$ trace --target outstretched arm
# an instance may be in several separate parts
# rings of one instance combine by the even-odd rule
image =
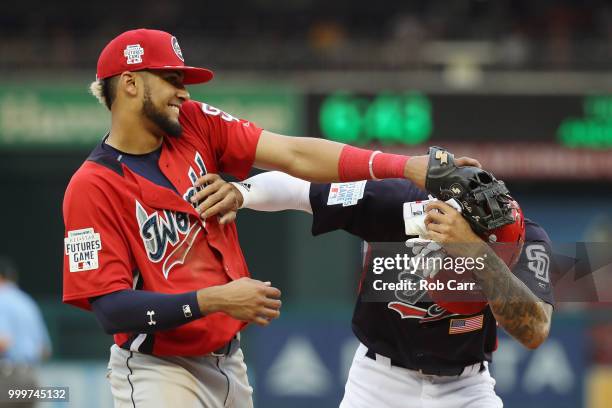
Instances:
[[[261,211],[297,210],[313,214],[312,234],[317,235],[336,230],[344,230],[369,242],[382,241],[402,241],[406,239],[403,209],[405,202],[427,199],[427,194],[406,180],[398,179],[331,184],[323,184],[311,183],[277,171],[259,174],[239,183],[225,183],[217,174],[207,174],[200,179],[206,186],[193,197],[197,200],[200,196],[206,199],[196,208],[203,218],[207,218],[212,210],[203,209],[207,206],[213,209],[222,203],[229,202],[235,205],[228,210],[235,211],[239,208],[248,208]],[[227,199],[227,188],[232,189],[231,200]]]
[[[425,155],[412,157],[376,152],[318,138],[284,136],[263,130],[261,134],[257,147],[255,159],[255,166],[263,169],[283,171],[296,177],[315,182],[354,181],[371,179],[398,178],[407,178],[420,188],[424,188],[429,156]],[[458,166],[470,165],[475,166],[481,166],[476,160],[464,157],[454,160]]]
[[[192,203],[199,203],[196,209],[203,220],[213,215],[220,214],[220,224],[234,221],[238,208],[247,208],[259,211],[266,211],[299,210],[313,214],[309,198],[310,182],[293,177],[287,174],[275,171],[262,173],[241,182],[228,183],[217,174],[209,173],[200,178],[199,182],[205,187],[192,197]]]
[[[273,212],[287,210],[297,210],[307,212],[312,214],[312,209],[309,198],[310,187],[311,183],[278,171],[272,171],[259,174],[243,181],[239,183],[232,183],[242,195],[242,203],[241,208],[247,208],[259,211],[264,211]]]
[[[404,202],[426,199],[427,195],[407,180],[395,179],[391,180],[326,184],[311,183],[280,172],[268,172],[254,176],[241,183],[233,183],[245,199],[241,207],[262,211],[299,210],[313,215],[312,234],[317,235],[337,230],[344,230],[367,241],[402,241],[406,239],[403,214]]]
[[[283,136],[266,131],[262,131],[257,143],[254,165],[259,168],[282,171],[298,178],[315,182],[330,182],[335,181],[348,182],[381,179],[409,179],[416,188],[424,189],[429,159],[429,155],[411,157],[368,150],[316,138]],[[223,213],[219,207],[215,207],[221,194],[214,195],[219,188],[208,185],[211,181],[209,175],[204,175],[193,184],[199,191],[191,197],[192,203],[199,203],[197,210],[204,218]],[[455,164],[459,166],[471,165],[481,167],[477,160],[463,157],[455,160]],[[221,218],[222,223],[233,219],[231,214]]]

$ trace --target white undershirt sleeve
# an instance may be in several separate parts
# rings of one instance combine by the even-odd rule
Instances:
[[[310,182],[300,179],[278,171],[272,171],[259,174],[248,179],[240,183],[231,183],[242,193],[243,199],[243,203],[241,208],[247,208],[259,211],[267,211],[272,212],[286,210],[299,210],[312,214],[312,210],[309,197],[310,186]]]

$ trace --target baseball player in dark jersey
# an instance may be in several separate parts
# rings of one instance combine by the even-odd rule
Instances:
[[[489,374],[488,365],[497,346],[496,322],[517,340],[530,349],[538,347],[546,338],[549,332],[553,298],[548,270],[541,274],[533,263],[550,256],[550,241],[545,231],[534,222],[526,220],[525,241],[520,257],[512,271],[473,232],[461,214],[444,202],[434,202],[427,207],[431,210],[425,223],[438,242],[471,242],[488,256],[483,272],[476,277],[489,304],[471,314],[454,313],[429,300],[425,290],[411,295],[411,299],[401,296],[382,302],[364,301],[363,296],[359,296],[354,310],[352,328],[360,343],[351,367],[341,407],[412,407],[423,408],[502,407],[502,402],[494,391],[495,380]],[[312,234],[317,235],[336,230],[344,230],[369,242],[404,242],[407,238],[404,204],[427,199],[427,194],[407,180],[364,181],[349,183],[320,184],[310,183],[275,171],[258,175],[246,180],[249,190],[236,183],[243,196],[243,207],[266,211],[293,209],[311,213],[313,217]]]
[[[185,85],[208,82],[214,74],[207,69],[186,66],[177,39],[164,31],[142,29],[125,32],[111,41],[100,54],[95,82],[91,86],[92,93],[111,111],[110,131],[73,176],[66,190],[63,206],[65,229],[64,247],[63,302],[94,312],[106,332],[114,335],[108,374],[116,406],[252,407],[251,392],[237,334],[248,322],[265,326],[280,314],[280,292],[269,283],[250,279],[233,224],[229,223],[237,206],[233,188],[209,173],[226,172],[242,180],[253,166],[280,170],[314,181],[348,181],[369,178],[408,177],[417,184],[424,185],[428,156],[407,157],[366,150],[318,139],[291,137],[274,134],[207,104],[190,100]],[[470,159],[463,159],[462,164],[478,164]]]

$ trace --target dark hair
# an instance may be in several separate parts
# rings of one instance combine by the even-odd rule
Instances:
[[[17,267],[13,260],[5,256],[0,256],[0,277],[13,282],[16,282],[18,277]]]
[[[102,95],[104,99],[106,107],[110,110],[113,103],[116,97],[116,92],[117,80],[118,76],[115,76],[101,80],[102,86]]]

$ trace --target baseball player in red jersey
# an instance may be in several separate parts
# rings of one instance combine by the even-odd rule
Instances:
[[[252,393],[239,344],[239,331],[250,322],[265,326],[280,314],[280,291],[268,283],[250,279],[233,224],[229,223],[237,206],[233,190],[210,173],[225,172],[244,179],[252,166],[275,169],[312,181],[348,181],[369,178],[407,177],[420,186],[424,185],[428,156],[407,157],[371,151],[318,139],[290,137],[274,134],[204,103],[191,101],[184,85],[207,82],[214,76],[208,69],[186,66],[176,37],[162,31],[142,29],[125,32],[114,39],[103,49],[98,61],[96,81],[91,85],[92,92],[111,112],[110,131],[73,176],[65,193],[63,211],[66,232],[64,242],[64,302],[93,311],[106,332],[115,335],[109,363],[109,377],[115,406],[252,407]],[[478,164],[474,160],[461,159],[459,164]]]

